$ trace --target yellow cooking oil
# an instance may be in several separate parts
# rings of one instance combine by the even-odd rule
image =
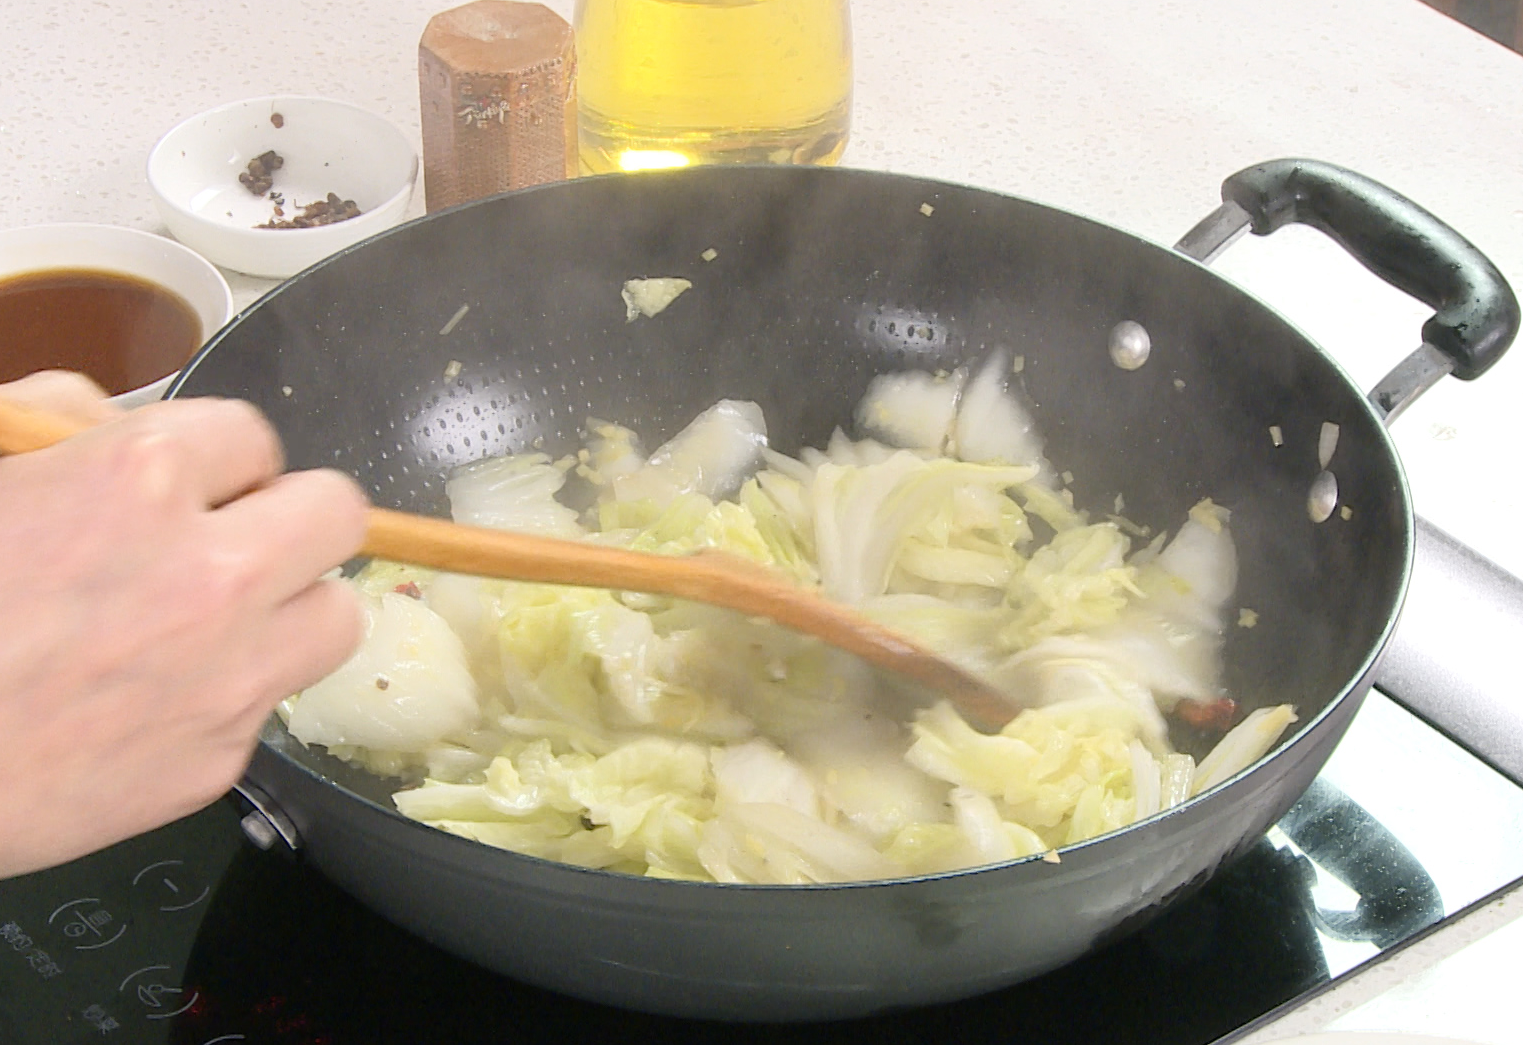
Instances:
[[[718,163],[834,164],[846,146],[850,122],[852,83],[851,39],[848,0],[578,0],[575,11],[580,168],[586,174]]]

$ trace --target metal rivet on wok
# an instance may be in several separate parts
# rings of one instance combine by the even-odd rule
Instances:
[[[1150,337],[1142,325],[1134,321],[1126,320],[1115,325],[1110,332],[1109,349],[1111,357],[1115,365],[1126,370],[1135,370],[1141,367],[1148,359],[1151,347]]]
[[[1324,470],[1318,474],[1312,483],[1307,503],[1308,515],[1314,523],[1322,523],[1332,516],[1338,502],[1338,490],[1336,478],[1331,471]]]
[[[240,821],[240,826],[247,839],[260,849],[266,851],[270,850],[280,838],[277,830],[263,814],[256,809],[247,813]]]

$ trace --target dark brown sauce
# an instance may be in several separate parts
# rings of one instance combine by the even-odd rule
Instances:
[[[191,306],[176,293],[148,281],[116,273],[80,268],[62,268],[33,272],[0,279],[0,382],[14,380],[40,370],[60,368],[84,372],[112,395],[147,385],[177,370],[190,358],[203,341],[201,321]]]

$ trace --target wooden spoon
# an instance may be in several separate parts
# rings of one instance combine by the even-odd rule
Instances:
[[[372,507],[362,554],[443,571],[512,580],[627,590],[682,598],[763,617],[847,651],[879,667],[918,682],[950,700],[970,723],[982,728],[996,730],[1011,719],[1016,708],[1002,693],[969,673],[849,609],[744,560],[711,550],[677,558],[594,544],[458,524],[441,519]],[[15,454],[43,449],[91,427],[88,423],[0,400],[0,453]]]

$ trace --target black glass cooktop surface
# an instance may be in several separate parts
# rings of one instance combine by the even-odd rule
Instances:
[[[1372,694],[1334,757],[1302,801],[1246,857],[1140,932],[1038,980],[969,1001],[822,1025],[731,1025],[672,1020],[596,1006],[520,985],[443,953],[373,915],[311,870],[246,843],[231,801],[62,868],[0,883],[0,1041],[6,1045],[275,1043],[279,1045],[471,1045],[500,1042],[559,1044],[596,1039],[633,1043],[971,1043],[1015,1040],[1193,1045],[1230,1039],[1523,878],[1523,790],[1384,696]]]

